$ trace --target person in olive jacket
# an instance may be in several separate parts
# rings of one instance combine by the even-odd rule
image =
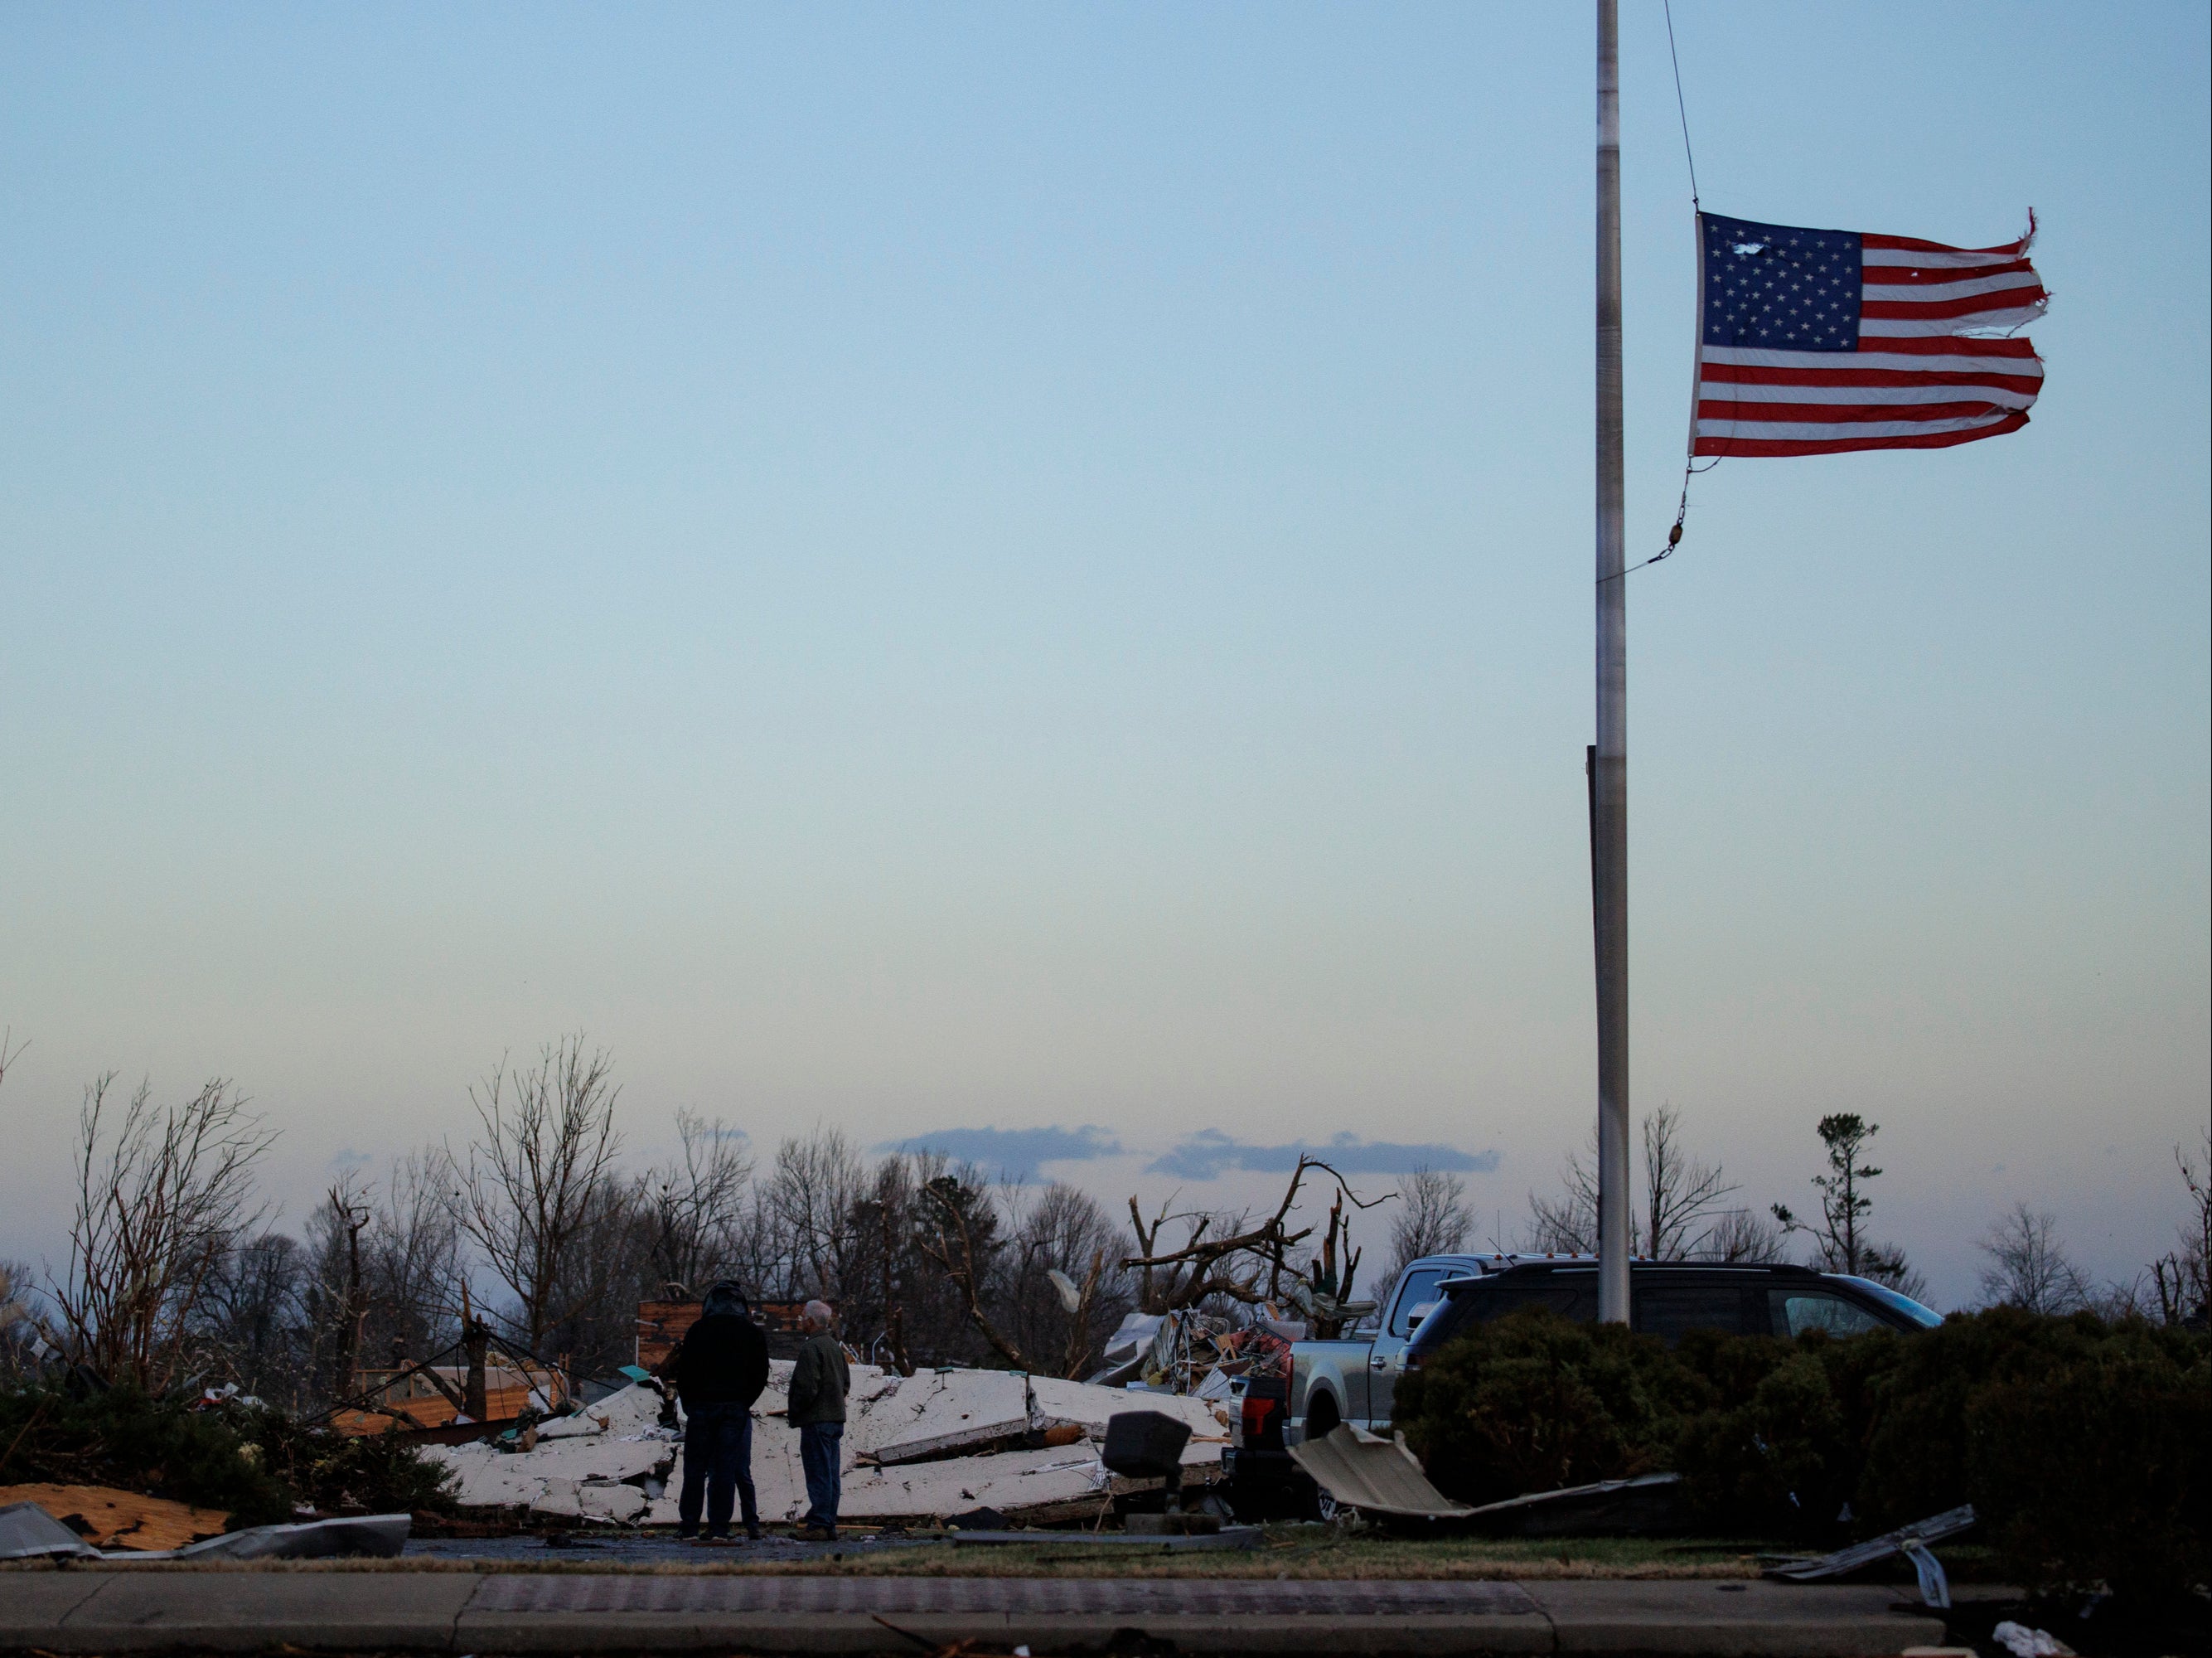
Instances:
[[[708,1541],[728,1538],[734,1498],[740,1499],[746,1535],[756,1541],[763,1536],[750,1469],[752,1406],[766,1387],[769,1367],[766,1338],[750,1319],[749,1306],[738,1285],[726,1281],[714,1284],[705,1298],[702,1314],[662,1370],[673,1375],[685,1416],[684,1466],[678,1509],[680,1538],[697,1535],[703,1499]]]
[[[828,1304],[817,1300],[806,1302],[800,1324],[805,1338],[796,1358],[787,1392],[787,1421],[799,1430],[801,1460],[810,1507],[798,1535],[805,1541],[835,1541],[841,1486],[840,1466],[850,1371],[842,1346],[831,1333],[835,1316]]]

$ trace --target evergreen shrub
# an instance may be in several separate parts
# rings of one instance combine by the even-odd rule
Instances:
[[[1828,1548],[1971,1502],[2007,1576],[2036,1590],[2106,1586],[2133,1600],[2179,1594],[2212,1575],[2212,1344],[2203,1334],[2130,1320],[2109,1325],[2089,1314],[2049,1318],[2001,1308],[1954,1317],[1930,1332],[1781,1339],[1694,1332],[1674,1350],[1621,1328],[1570,1324],[1540,1309],[1476,1326],[1398,1383],[1396,1423],[1441,1490],[1469,1503],[1656,1470],[1677,1471],[1701,1527]]]
[[[302,1426],[276,1411],[232,1404],[195,1410],[188,1399],[151,1398],[134,1388],[34,1385],[0,1389],[0,1485],[44,1483],[115,1487],[229,1512],[231,1528],[290,1521],[301,1505],[327,1513],[450,1509],[446,1470],[422,1457],[416,1447],[391,1435],[352,1438]]]

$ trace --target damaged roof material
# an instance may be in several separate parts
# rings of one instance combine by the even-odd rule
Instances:
[[[0,1561],[45,1557],[122,1560],[135,1564],[156,1561],[314,1559],[333,1557],[396,1557],[402,1553],[412,1524],[410,1514],[357,1516],[244,1528],[173,1549],[104,1551],[93,1546],[35,1503],[24,1502],[0,1509]]]
[[[1944,1609],[1951,1605],[1948,1576],[1928,1545],[1971,1528],[1978,1519],[1973,1507],[1968,1503],[1824,1557],[1789,1560],[1767,1566],[1765,1576],[1799,1582],[1810,1582],[1845,1575],[1895,1554],[1902,1554],[1914,1565],[1925,1604]]]
[[[1449,1521],[1466,1529],[1526,1536],[1612,1533],[1645,1535],[1678,1533],[1687,1527],[1679,1474],[1662,1473],[1531,1493],[1474,1508],[1455,1503],[1435,1489],[1401,1436],[1386,1438],[1341,1423],[1322,1439],[1291,1447],[1291,1455],[1337,1503],[1376,1516],[1430,1522]]]
[[[1323,1437],[1290,1447],[1291,1455],[1314,1480],[1340,1503],[1376,1515],[1426,1521],[1464,1518],[1475,1510],[1450,1500],[1435,1489],[1401,1437],[1387,1439],[1341,1423]]]

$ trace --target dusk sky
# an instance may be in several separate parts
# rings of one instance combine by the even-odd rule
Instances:
[[[0,1087],[0,1257],[63,1264],[72,1129],[83,1084],[111,1069],[168,1100],[231,1076],[282,1132],[268,1170],[292,1228],[335,1167],[466,1131],[470,1082],[576,1029],[613,1050],[632,1158],[650,1159],[685,1106],[775,1142],[824,1123],[868,1147],[948,1135],[1100,1194],[1237,1204],[1279,1190],[1284,1156],[1340,1137],[1367,1192],[1417,1161],[1454,1164],[1506,1241],[1595,1113],[1583,746],[1591,737],[1592,21],[1589,6],[1128,6],[10,8],[0,15],[0,1023],[29,1045]],[[1680,556],[1628,578],[1634,1106],[1671,1104],[1751,1204],[1807,1204],[1823,1112],[1878,1121],[1875,1228],[1927,1269],[1941,1306],[1971,1296],[1982,1230],[2025,1198],[2100,1276],[2125,1276],[2167,1245],[2212,1101],[2212,15],[2202,5],[1675,5],[1675,29],[1705,205],[1743,218],[1994,245],[2039,216],[2046,387],[2024,432],[1948,451],[1729,462],[1696,480]],[[1690,192],[1661,7],[1628,0],[1622,18],[1630,558],[1661,546],[1680,485],[1694,322]]]

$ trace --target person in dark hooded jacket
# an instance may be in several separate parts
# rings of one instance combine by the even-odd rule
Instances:
[[[708,1541],[728,1537],[734,1499],[740,1500],[746,1535],[756,1541],[763,1536],[750,1472],[751,1407],[765,1387],[769,1375],[768,1345],[738,1284],[726,1281],[714,1285],[707,1295],[702,1313],[662,1370],[673,1375],[686,1420],[678,1536],[697,1535],[703,1500]]]

